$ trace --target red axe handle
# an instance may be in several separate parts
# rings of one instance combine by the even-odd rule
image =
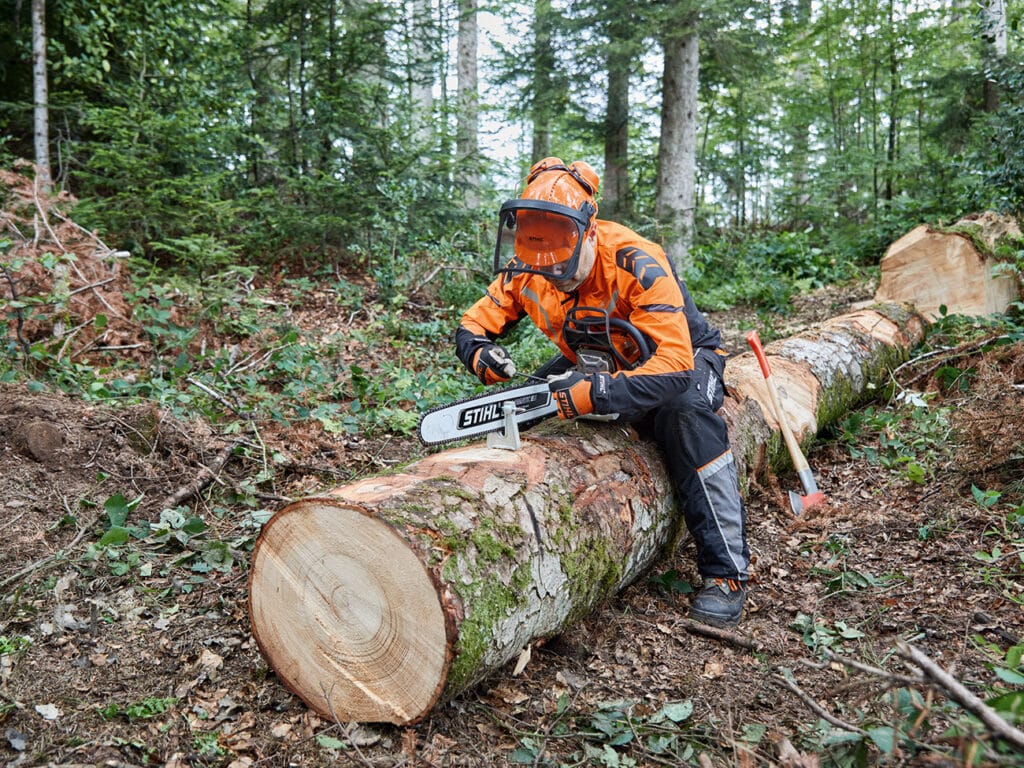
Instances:
[[[770,367],[766,357],[757,330],[748,332],[746,338],[757,359],[765,379],[767,390],[784,440],[804,490],[808,497],[820,493],[815,482],[808,463],[794,435],[784,412],[779,403]]]

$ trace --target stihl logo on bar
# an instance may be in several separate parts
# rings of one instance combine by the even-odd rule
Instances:
[[[462,429],[501,420],[503,416],[502,409],[502,403],[490,403],[466,409],[460,412],[459,417],[459,428]]]
[[[503,409],[504,401],[496,401],[464,409],[459,412],[458,429],[464,429],[500,421],[504,418]],[[513,400],[518,413],[535,410],[543,407],[549,402],[549,395],[545,393],[534,393],[518,397]]]

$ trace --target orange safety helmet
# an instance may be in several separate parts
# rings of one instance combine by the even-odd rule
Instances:
[[[533,273],[557,279],[576,272],[582,243],[597,213],[595,197],[599,184],[599,176],[587,162],[577,161],[568,166],[558,157],[548,157],[532,166],[526,178],[526,186],[520,198],[507,201],[500,208],[498,237],[495,252],[494,271],[508,273]]]

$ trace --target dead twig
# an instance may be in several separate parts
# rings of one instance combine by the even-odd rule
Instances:
[[[78,230],[93,240],[106,251],[106,255],[120,253],[114,251],[102,241],[96,233],[86,229],[69,218],[65,216],[55,209],[51,209],[50,213],[63,222]]]
[[[992,734],[1001,739],[1018,751],[1024,753],[1024,732],[1014,727],[946,671],[929,658],[924,652],[912,645],[903,641],[897,641],[897,653],[921,669],[925,676],[941,688],[952,699],[978,718]]]
[[[186,381],[196,387],[227,408],[233,413],[238,416],[244,418],[247,416],[239,411],[239,407],[227,400],[226,397],[216,390],[191,376],[187,376]]]
[[[824,648],[823,651],[829,660],[885,680],[891,683],[899,685],[920,685],[926,682],[926,678],[894,674],[884,669],[867,664],[858,660],[836,654],[828,648]]]
[[[84,525],[77,531],[76,535],[68,545],[54,553],[32,563],[0,581],[0,589],[7,587],[11,583],[18,581],[33,572],[47,565],[63,556],[71,550],[81,541],[85,534],[90,529],[92,525]],[[66,499],[62,498],[63,506],[68,516],[73,516]]]
[[[242,441],[237,439],[226,445],[208,466],[202,466],[196,477],[192,482],[181,487],[164,499],[159,506],[160,510],[173,508],[205,489],[215,478],[229,460],[234,450]]]
[[[1009,339],[1008,335],[1002,335],[988,336],[979,340],[963,343],[955,347],[932,350],[905,362],[895,368],[891,373],[894,378],[903,368],[912,366],[928,358],[941,354],[941,359],[913,377],[905,386],[910,388],[925,380],[940,368],[951,360],[973,354],[987,345],[995,342]]]
[[[115,317],[122,320],[127,320],[124,316],[109,304],[105,297],[97,290],[97,286],[103,284],[102,282],[85,285],[82,290],[90,290],[100,303]],[[72,258],[69,263],[76,274],[83,283],[89,282]],[[78,291],[77,290],[68,294],[69,296]]]
[[[24,354],[26,365],[30,361],[31,351],[31,346],[25,338],[23,334],[24,318],[21,306],[15,306],[16,322],[16,336]],[[18,302],[19,298],[14,280],[6,265],[0,265],[10,288],[12,304]]]
[[[687,632],[726,642],[739,647],[758,652],[763,649],[763,644],[748,636],[730,630],[713,627],[688,618],[681,617],[675,620],[675,625],[683,627]]]
[[[868,732],[852,724],[846,722],[836,717],[827,711],[805,692],[794,682],[781,673],[771,678],[777,683],[787,688],[796,695],[817,715],[831,724],[842,729],[865,737],[869,736]]]

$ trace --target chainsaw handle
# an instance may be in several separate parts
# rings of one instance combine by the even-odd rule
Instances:
[[[757,331],[756,329],[751,331],[747,334],[746,339],[752,350],[760,366],[762,373],[767,380],[771,375],[771,371]]]

